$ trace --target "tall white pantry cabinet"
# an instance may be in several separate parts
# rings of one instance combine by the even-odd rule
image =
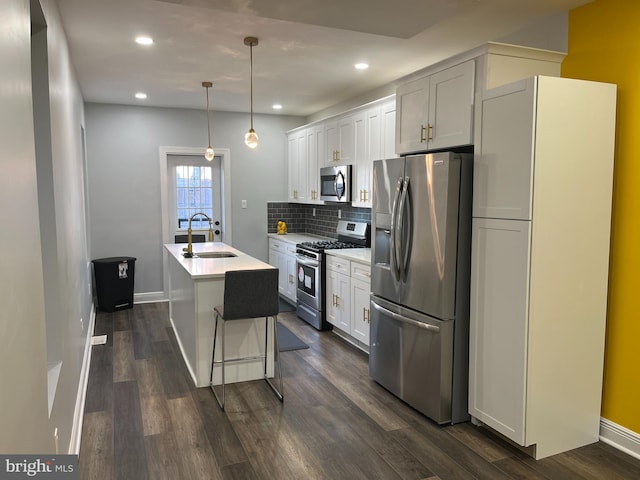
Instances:
[[[474,422],[484,424],[526,448],[538,459],[598,441],[599,433],[608,279],[616,99],[616,85],[561,78],[539,76],[486,91],[477,101],[472,250],[469,410]]]

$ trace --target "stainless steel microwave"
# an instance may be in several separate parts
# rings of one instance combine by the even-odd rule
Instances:
[[[351,187],[352,165],[343,165],[339,166],[324,167],[320,169],[320,199],[325,201],[334,202],[351,202]]]

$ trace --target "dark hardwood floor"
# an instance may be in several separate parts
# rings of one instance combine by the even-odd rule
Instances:
[[[278,319],[309,345],[310,349],[282,352],[285,400],[281,405],[263,380],[231,385],[227,391],[227,412],[221,412],[209,388],[194,388],[168,321],[168,303],[135,305],[133,309],[97,315],[94,335],[108,335],[107,345],[93,346],[79,464],[81,480],[115,479],[334,479],[490,479],[640,479],[640,462],[601,442],[542,460],[536,461],[487,431],[467,423],[442,428],[411,409],[368,378],[367,357],[331,333],[315,331],[291,313],[282,313]]]

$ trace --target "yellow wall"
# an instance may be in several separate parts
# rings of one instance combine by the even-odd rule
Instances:
[[[618,84],[617,122],[614,181],[611,254],[602,416],[635,432],[640,432],[640,321],[640,0],[596,0],[569,12],[569,52],[562,66],[562,76],[613,83]]]

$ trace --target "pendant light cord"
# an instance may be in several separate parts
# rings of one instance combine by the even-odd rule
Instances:
[[[210,123],[209,104],[209,98],[208,93],[209,87],[206,87],[206,98],[207,112],[208,132],[208,146],[211,147],[210,132]]]
[[[251,130],[253,130],[253,81],[252,66],[253,62],[252,57],[252,53],[253,45],[250,45],[250,101],[251,113],[250,117],[251,125]]]

